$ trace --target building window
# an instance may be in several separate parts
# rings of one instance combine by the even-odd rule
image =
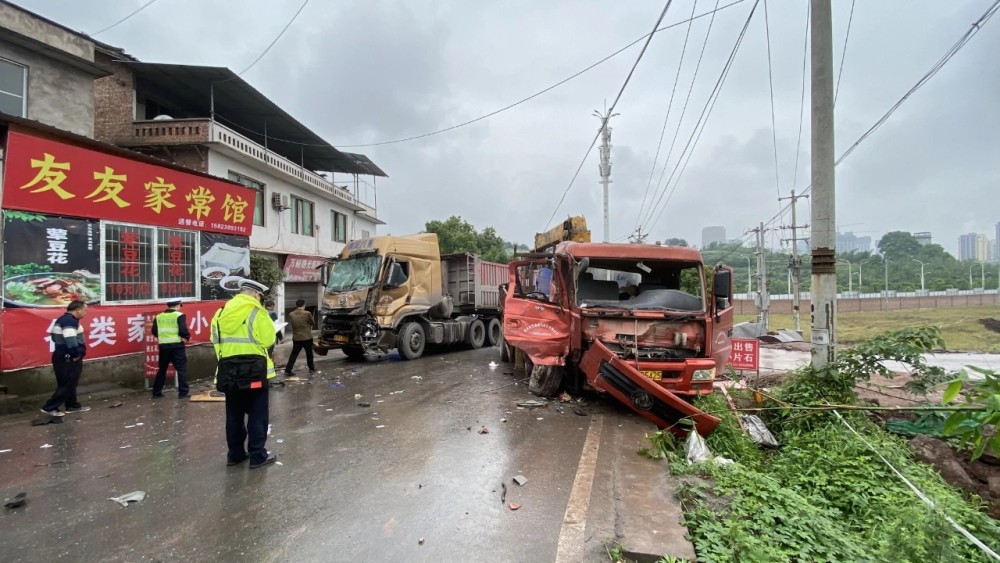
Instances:
[[[365,229],[361,230],[361,238],[364,239],[370,238],[370,232],[367,230],[363,230]]]
[[[0,112],[20,117],[26,117],[26,107],[27,67],[4,59],[0,59]]]
[[[347,216],[332,210],[332,240],[336,242],[347,243]]]
[[[265,184],[236,172],[230,170],[228,173],[229,180],[236,182],[253,189],[257,191],[253,222],[253,225],[260,226],[264,226],[265,194],[266,196]]]
[[[197,264],[199,237],[197,232],[105,222],[103,244],[104,248],[101,272],[104,277],[104,302],[110,304],[158,301],[169,298],[198,299]]]
[[[314,236],[314,203],[310,201],[302,199],[292,196],[291,201],[292,215],[291,219],[292,233],[301,234],[307,236]]]

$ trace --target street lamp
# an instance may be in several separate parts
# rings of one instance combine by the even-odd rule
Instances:
[[[849,293],[853,293],[853,282],[852,263],[849,261],[841,259],[838,259],[838,262],[842,262],[847,264],[849,268]]]
[[[869,259],[859,263],[859,292],[863,292],[862,270],[862,266],[866,263],[870,262],[871,260]]]
[[[888,267],[889,263],[888,258],[884,256],[883,259],[885,267],[885,295],[888,296],[888,292],[889,288],[888,283]]]
[[[738,255],[747,260],[748,270],[747,291],[748,297],[752,292],[752,279],[751,264],[750,257],[746,255]]]
[[[921,292],[925,292],[925,263],[915,258],[910,258],[914,261],[918,262],[921,267],[920,275],[921,287]]]
[[[981,269],[981,288],[985,290],[985,271],[983,262],[977,262],[970,265],[969,279],[970,289],[972,288],[973,282],[972,273],[976,264],[980,265]]]

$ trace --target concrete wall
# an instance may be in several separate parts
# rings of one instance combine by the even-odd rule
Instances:
[[[0,26],[65,52],[71,55],[93,62],[94,58],[94,43],[81,35],[73,32],[64,27],[44,19],[36,15],[21,9],[17,6],[5,3],[0,3]]]
[[[0,42],[0,57],[28,67],[27,110],[26,117],[70,132],[92,137],[94,132],[94,77],[87,73],[34,52],[9,43]]]
[[[85,361],[80,385],[88,385],[96,383],[113,383],[135,388],[143,387],[145,354],[133,354],[131,355]],[[56,389],[55,377],[51,365],[10,372],[0,373],[0,385],[6,385],[10,394],[25,396],[50,393]],[[189,381],[214,377],[216,365],[215,355],[211,346],[202,345],[187,347]]]
[[[907,309],[997,306],[997,296],[993,294],[969,294],[967,295],[910,297],[872,298],[840,298],[837,302],[838,313],[844,313],[866,311],[889,311]],[[792,302],[788,300],[771,300],[769,310],[773,314],[783,314],[790,315],[792,311]],[[756,311],[753,300],[738,300],[734,301],[736,315],[755,315]],[[810,301],[805,299],[801,301],[800,310],[804,316],[810,312]]]

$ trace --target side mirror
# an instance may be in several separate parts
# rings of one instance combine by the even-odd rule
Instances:
[[[401,265],[397,262],[391,264],[388,278],[385,284],[385,289],[393,289],[398,288],[405,284],[407,280],[407,277],[403,270]]]
[[[716,300],[724,299],[728,302],[732,296],[732,271],[722,268],[714,270],[713,283],[713,295]]]
[[[579,261],[578,265],[579,273],[584,273],[589,269],[590,261],[589,257],[584,257]]]

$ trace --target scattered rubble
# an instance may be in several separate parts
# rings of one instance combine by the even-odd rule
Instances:
[[[514,483],[515,483],[520,486],[526,485],[527,481],[528,480],[524,476],[519,474],[512,479]]]
[[[135,491],[130,493],[116,497],[111,497],[106,499],[120,504],[124,507],[128,507],[130,502],[137,502],[141,501],[145,498],[146,494],[144,491]]]

